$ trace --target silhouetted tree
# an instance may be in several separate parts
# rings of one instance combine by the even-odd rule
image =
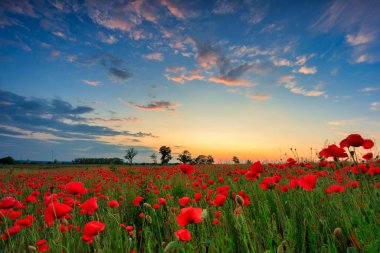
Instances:
[[[206,164],[213,164],[214,162],[214,158],[210,155],[208,155],[206,159]]]
[[[138,154],[137,149],[136,151],[133,147],[129,149],[125,152],[127,152],[125,156],[123,157],[125,157],[128,162],[129,160],[129,163],[131,166],[133,162],[133,158]]]
[[[161,155],[161,164],[167,164],[172,158],[171,153],[171,149],[170,147],[162,146],[161,148],[160,146],[159,152]]]
[[[194,163],[197,164],[206,164],[207,162],[207,157],[204,155],[199,155],[195,158]]]
[[[155,165],[156,163],[157,165],[157,157],[156,153],[152,153],[152,155],[150,157]]]
[[[234,164],[239,164],[240,162],[238,157],[234,156],[233,155],[232,160]]]
[[[184,164],[191,163],[192,159],[191,157],[191,153],[187,150],[183,151],[183,153],[179,154],[177,160],[178,160]]]
[[[246,162],[247,165],[251,165],[252,163],[252,161],[248,159]]]
[[[0,159],[0,164],[13,164],[17,162],[10,156],[6,156],[8,157],[4,157]]]

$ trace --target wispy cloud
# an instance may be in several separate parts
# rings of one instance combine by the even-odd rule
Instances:
[[[248,99],[249,98],[253,100],[257,100],[262,101],[270,99],[270,96],[266,94],[260,93],[256,93],[248,95]]]
[[[167,8],[170,13],[174,16],[179,19],[185,19],[187,18],[196,16],[197,14],[193,8],[185,1],[162,0],[161,0],[160,1],[160,3]]]
[[[212,77],[208,79],[210,82],[219,83],[229,86],[239,86],[252,87],[257,85],[256,83],[240,79],[235,79],[233,80],[227,79],[224,77]]]
[[[331,126],[344,126],[353,125],[358,123],[364,119],[354,118],[356,119],[346,119],[336,120],[328,121],[327,124]]]
[[[370,104],[372,105],[371,106],[370,109],[375,111],[379,111],[380,109],[380,102],[374,102]]]
[[[303,86],[299,86],[295,80],[294,76],[287,75],[289,76],[283,76],[278,79],[277,82],[278,83],[282,85],[284,85],[284,87],[290,90],[290,92],[297,94],[300,94],[306,96],[314,97],[321,96],[325,94],[325,92],[319,89],[318,88],[318,87],[312,90],[306,90]]]
[[[124,60],[123,60],[116,56],[112,54],[108,53],[109,54],[101,54],[92,56],[82,60],[78,61],[79,63],[84,65],[91,66],[99,62],[104,69],[106,70],[109,77],[113,82],[117,83],[121,83],[125,82],[130,78],[132,77],[131,73],[127,70],[125,69],[124,64]]]
[[[161,101],[153,101],[146,105],[139,105],[133,102],[128,102],[129,105],[138,109],[143,110],[155,110],[160,111],[164,110],[171,111],[175,111],[177,107],[181,106],[182,104],[178,102],[172,103],[172,102],[160,100]]]
[[[239,6],[239,2],[238,1],[222,0],[217,0],[215,4],[212,12],[216,14],[230,14],[235,13]]]
[[[2,121],[0,129],[0,135],[17,138],[32,138],[42,140],[50,140],[61,141],[59,140],[72,141],[78,140],[87,141],[94,141],[97,137],[106,136],[122,135],[136,137],[152,136],[151,133],[138,132],[134,133],[127,131],[119,131],[103,125],[101,121],[93,117],[85,117],[89,114],[94,113],[94,108],[86,106],[74,106],[68,102],[57,98],[50,100],[38,98],[30,98],[17,95],[11,92],[0,90],[0,109],[2,113]],[[126,118],[131,121],[136,120],[133,118]],[[125,117],[120,119],[125,121]],[[115,121],[114,117],[112,120]]]
[[[299,73],[306,74],[313,74],[317,73],[317,68],[315,67],[310,67],[302,66],[298,71]]]
[[[371,93],[376,91],[380,89],[377,87],[365,87],[361,89],[360,88],[360,92],[367,93]]]
[[[82,80],[82,82],[88,85],[93,86],[100,86],[101,85],[101,81],[96,81]]]
[[[144,57],[145,59],[150,60],[163,61],[164,58],[162,54],[160,53],[149,53],[151,54],[147,54],[143,55],[143,59]]]
[[[365,34],[364,33],[360,33],[356,35],[354,35],[348,34],[346,37],[346,41],[352,46],[356,46],[364,44],[367,44],[371,42],[375,39],[375,37],[373,33],[369,33]]]

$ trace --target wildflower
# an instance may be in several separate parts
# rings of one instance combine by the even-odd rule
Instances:
[[[191,240],[191,235],[189,230],[187,229],[181,229],[177,231],[173,234],[178,238],[179,238],[180,241],[187,241]]]
[[[183,227],[184,227],[191,223],[198,223],[202,221],[202,208],[197,208],[190,206],[191,207],[183,208],[180,210],[180,214],[177,215],[176,219],[179,225]]]
[[[105,224],[99,221],[92,221],[85,224],[84,229],[84,233],[82,237],[82,240],[90,244],[92,244],[93,240],[93,238],[105,229]]]

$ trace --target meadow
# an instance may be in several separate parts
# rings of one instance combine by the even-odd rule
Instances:
[[[267,252],[380,252],[380,160],[372,157],[358,158],[352,147],[346,154],[331,145],[320,152],[322,157],[334,159],[308,162],[290,158],[281,163],[262,163],[258,161],[249,165],[228,165],[126,166],[56,167],[49,169],[21,167],[15,169],[3,168],[0,173],[0,234],[0,252]]]

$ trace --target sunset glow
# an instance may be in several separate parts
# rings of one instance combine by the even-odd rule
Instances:
[[[188,149],[192,155],[212,155],[217,163],[231,162],[232,155],[239,157],[241,162],[258,160],[267,161],[283,159],[294,155],[290,149],[296,150],[300,157],[317,159],[316,153],[328,144],[338,143],[350,133],[358,133],[375,141],[374,154],[379,154],[376,145],[380,139],[380,1],[337,0],[331,1],[254,1],[250,0],[180,1],[171,0],[99,1],[5,1],[0,2],[0,156],[11,156],[16,159],[45,160],[69,161],[78,157],[124,157],[126,148],[135,147],[138,151],[136,162],[150,162],[149,156],[164,145],[171,147],[174,163],[178,154]]]

